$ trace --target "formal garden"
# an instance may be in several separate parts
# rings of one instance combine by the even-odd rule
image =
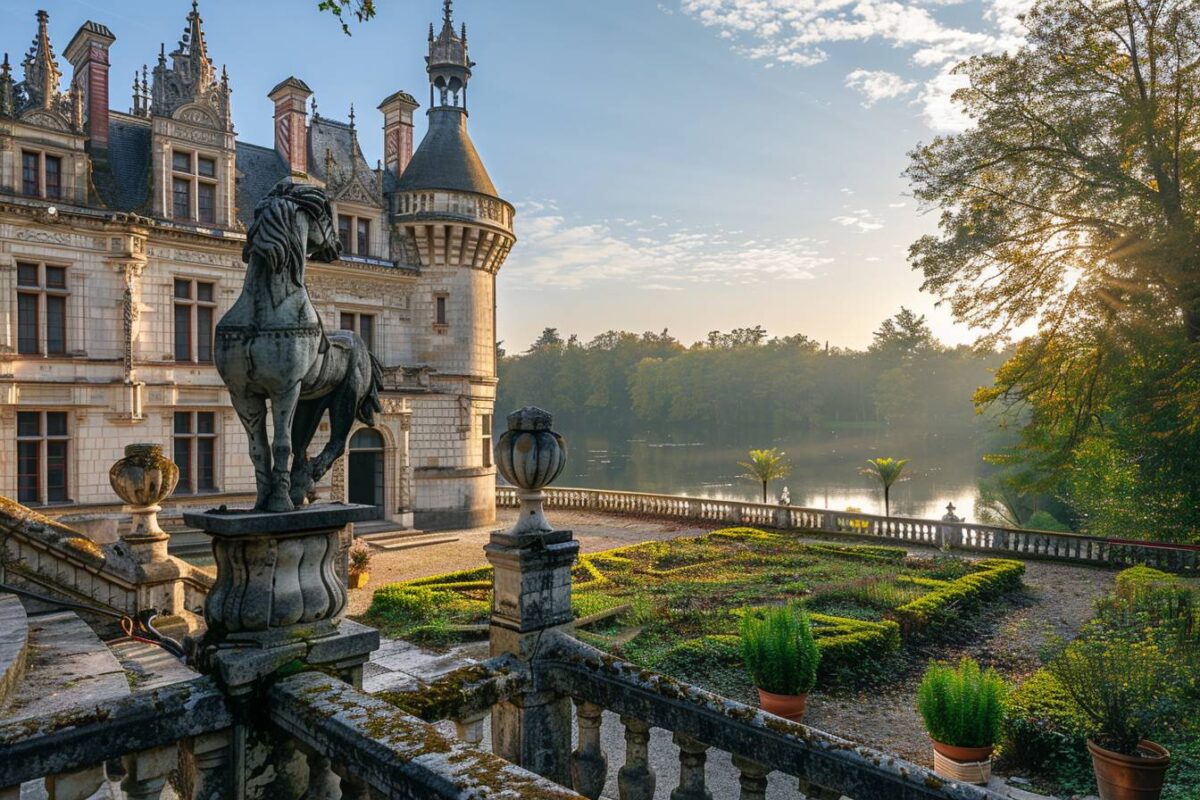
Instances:
[[[1003,664],[1004,675],[959,655],[988,619],[997,620],[1022,603],[1024,563],[1012,560],[909,555],[904,548],[812,540],[748,528],[729,528],[698,536],[646,542],[581,556],[573,572],[573,604],[579,638],[616,656],[744,702],[765,705],[770,693],[845,695],[870,703],[872,686],[885,690],[924,676],[909,702],[918,707],[930,738],[938,741],[939,772],[956,768],[941,758],[942,744],[974,746],[981,754],[963,762],[1026,777],[1034,789],[1066,795],[1096,791],[1088,740],[1117,752],[1135,752],[1144,738],[1165,746],[1173,754],[1163,798],[1184,800],[1200,782],[1200,726],[1194,712],[1200,696],[1200,645],[1196,645],[1200,591],[1193,582],[1140,566],[1118,574],[1114,591],[1099,603],[1094,617],[1072,641],[1047,641],[1039,668],[1015,670]],[[386,585],[377,591],[365,619],[388,634],[440,649],[486,638],[491,589],[490,566]],[[930,756],[929,741],[915,733]]]

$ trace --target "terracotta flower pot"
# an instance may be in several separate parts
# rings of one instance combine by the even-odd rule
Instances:
[[[945,744],[931,738],[934,750],[934,770],[937,774],[950,779],[975,784],[986,785],[991,778],[991,758],[995,747],[965,747]]]
[[[769,692],[759,688],[760,706],[762,710],[775,715],[794,722],[801,722],[806,709],[807,694],[793,695],[786,695]]]
[[[1088,739],[1087,746],[1092,756],[1095,775],[1101,800],[1157,800],[1161,794],[1165,776],[1170,760],[1170,753],[1160,745],[1143,739],[1138,745],[1139,755],[1130,756],[1104,749]]]
[[[369,581],[369,572],[364,571],[358,572],[352,571],[348,573],[349,583],[349,588],[354,589],[360,589],[367,585]]]

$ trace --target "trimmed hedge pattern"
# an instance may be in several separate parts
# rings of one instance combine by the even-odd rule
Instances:
[[[982,601],[1019,588],[1025,568],[1023,562],[1007,559],[987,559],[976,563],[976,571],[951,581],[939,581],[932,579],[898,576],[897,580],[930,587],[932,591],[894,610],[895,617],[906,635],[922,634],[931,628],[946,625],[962,612],[977,608]]]

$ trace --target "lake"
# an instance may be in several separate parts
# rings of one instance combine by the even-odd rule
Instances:
[[[853,431],[754,439],[738,443],[707,441],[702,437],[633,434],[619,437],[562,429],[568,441],[568,464],[555,485],[756,501],[761,500],[761,485],[738,477],[743,470],[737,465],[751,447],[774,447],[784,451],[794,470],[787,478],[770,484],[769,497],[774,500],[785,485],[789,488],[793,505],[841,510],[853,508],[869,513],[883,513],[882,493],[877,484],[859,472],[866,459],[884,455],[910,459],[910,479],[893,487],[891,505],[893,515],[940,519],[948,502],[953,502],[960,517],[974,519],[977,471],[982,453],[971,432],[918,435]]]

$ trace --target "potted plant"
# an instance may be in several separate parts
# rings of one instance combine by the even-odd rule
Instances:
[[[918,690],[918,708],[933,743],[935,772],[947,777],[972,783],[985,784],[990,780],[992,751],[1000,738],[1007,688],[1002,678],[992,669],[982,670],[976,661],[964,657],[956,667],[947,664],[931,663],[924,675]]]
[[[348,571],[349,585],[350,589],[359,589],[365,586],[369,580],[369,566],[373,556],[371,549],[366,543],[357,540],[349,550],[349,567]]]
[[[1154,643],[1117,636],[1103,637],[1094,635],[1081,637],[1065,647],[1047,666],[1091,724],[1092,729],[1087,741],[1101,800],[1157,800],[1160,796],[1171,755],[1165,748],[1149,740],[1149,733],[1164,719],[1171,700],[1173,670],[1167,657]]]
[[[741,626],[741,651],[748,672],[758,690],[763,711],[797,722],[803,718],[808,693],[815,684],[820,653],[813,637],[810,620],[802,608],[790,605],[769,607],[760,613],[748,612],[743,616]]]

